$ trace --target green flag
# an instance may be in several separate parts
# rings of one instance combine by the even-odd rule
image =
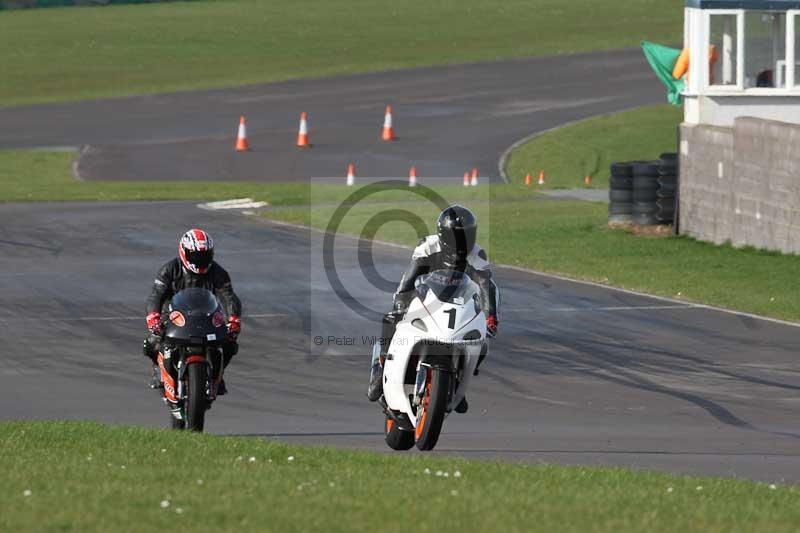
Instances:
[[[668,89],[668,93],[667,98],[670,104],[678,106],[682,104],[681,92],[683,91],[685,84],[683,80],[675,80],[672,75],[673,69],[681,52],[680,50],[663,46],[645,41],[642,41],[641,45],[648,62],[658,77]]]

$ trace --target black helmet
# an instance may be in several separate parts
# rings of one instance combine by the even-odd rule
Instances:
[[[446,257],[455,260],[465,260],[475,244],[478,226],[476,217],[470,210],[460,205],[453,205],[443,210],[439,217],[437,224],[437,231],[442,250]]]

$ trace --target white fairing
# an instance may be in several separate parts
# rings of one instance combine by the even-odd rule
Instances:
[[[475,299],[479,294],[479,287],[469,279],[468,286],[461,296],[449,302],[441,302],[433,291],[428,291],[423,302],[418,296],[413,299],[404,318],[397,326],[396,331],[388,350],[388,355],[384,365],[384,382],[383,387],[384,397],[389,408],[406,414],[416,427],[417,421],[412,402],[414,391],[414,383],[405,384],[408,365],[415,347],[422,341],[440,343],[448,345],[457,345],[464,354],[464,361],[455,375],[458,385],[456,391],[449,404],[447,411],[451,411],[463,399],[478,362],[482,348],[486,341],[486,321],[484,313],[476,308]],[[427,332],[412,324],[418,320],[423,322]],[[472,333],[470,341],[463,338],[468,333]],[[415,375],[417,368],[413,368],[411,375]],[[479,337],[474,334],[477,330]]]

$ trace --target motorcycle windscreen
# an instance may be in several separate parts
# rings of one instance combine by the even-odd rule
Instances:
[[[187,316],[210,316],[214,314],[220,306],[218,301],[212,292],[206,289],[200,288],[188,288],[179,292],[172,298],[170,311],[181,311]]]
[[[463,272],[452,270],[436,270],[422,277],[420,282],[417,288],[418,292],[432,291],[441,302],[458,304],[462,305],[466,296],[471,292],[471,281],[468,275]],[[423,300],[425,295],[421,295]]]

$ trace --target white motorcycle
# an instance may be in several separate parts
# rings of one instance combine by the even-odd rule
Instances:
[[[481,306],[479,287],[465,273],[449,270],[437,270],[419,278],[416,283],[416,293],[403,320],[398,323],[384,362],[382,406],[385,412],[385,441],[394,450],[407,450],[416,445],[419,450],[432,450],[437,443],[444,419],[463,399],[481,356],[486,350],[486,318]],[[381,350],[377,343],[373,350]]]

